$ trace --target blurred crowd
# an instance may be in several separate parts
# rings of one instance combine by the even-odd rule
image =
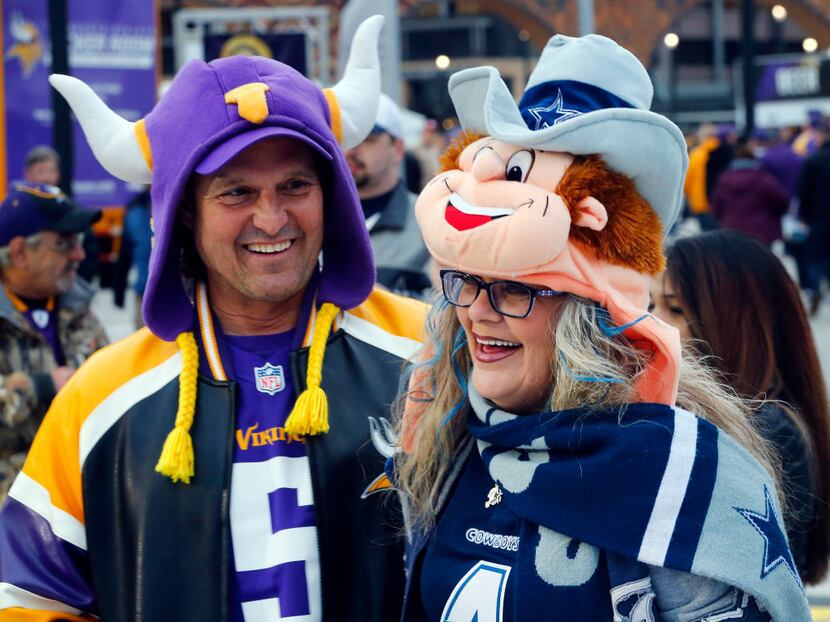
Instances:
[[[830,120],[817,111],[811,111],[803,127],[789,127],[777,129],[757,129],[749,135],[742,135],[731,125],[704,124],[686,136],[690,152],[690,163],[684,187],[686,219],[679,225],[675,235],[694,229],[705,231],[717,228],[733,229],[748,234],[768,246],[783,240],[783,249],[796,263],[798,280],[812,315],[817,314],[822,301],[824,284],[830,273],[830,210],[826,204],[830,179]]]

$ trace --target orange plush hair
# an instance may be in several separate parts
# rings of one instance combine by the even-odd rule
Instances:
[[[614,265],[619,265],[632,268],[639,272],[654,275],[665,268],[665,258],[662,248],[662,226],[656,213],[639,193],[632,179],[610,169],[598,155],[576,157],[565,173],[556,190],[575,217],[575,207],[579,201],[590,195],[602,203],[607,210],[608,222],[603,230],[597,231],[584,227],[571,227],[570,238],[581,245],[586,246],[600,259]]]
[[[439,165],[440,163],[439,173],[460,168],[459,159],[462,152],[468,145],[484,137],[484,135],[464,130],[448,145],[444,152],[439,158]]]

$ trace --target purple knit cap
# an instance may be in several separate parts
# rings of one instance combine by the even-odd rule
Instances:
[[[182,332],[193,330],[195,322],[193,307],[185,290],[180,268],[182,243],[175,237],[177,213],[189,180],[197,169],[205,174],[214,171],[255,142],[273,136],[289,136],[307,143],[329,162],[331,172],[324,205],[323,267],[318,288],[318,303],[330,302],[344,309],[356,307],[367,298],[374,284],[375,274],[370,244],[362,210],[347,163],[330,126],[329,108],[323,92],[300,73],[278,61],[257,57],[231,57],[210,62],[192,61],[183,67],[157,105],[144,119],[153,157],[152,206],[155,239],[143,303],[144,320],[154,334],[165,340],[173,340]],[[260,123],[253,123],[240,116],[239,105],[226,103],[226,93],[249,83],[264,83],[269,89],[264,93],[269,115]]]

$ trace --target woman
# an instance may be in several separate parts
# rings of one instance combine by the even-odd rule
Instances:
[[[789,514],[785,518],[788,537],[797,566],[804,583],[818,583],[825,576],[830,552],[830,521],[827,508],[830,492],[830,417],[825,386],[811,331],[797,286],[777,257],[764,246],[746,235],[725,230],[677,240],[667,251],[667,270],[652,286],[653,313],[679,330],[728,384],[747,400],[757,400],[753,416],[761,432],[780,453]]]
[[[632,55],[602,36],[553,37],[545,48],[518,108],[494,68],[465,69],[450,79],[450,91],[462,126],[468,133],[444,155],[443,170],[421,193],[415,208],[427,247],[442,270],[443,302],[435,304],[422,357],[399,404],[401,450],[395,458],[395,483],[404,500],[408,540],[408,582],[402,620],[685,620],[809,620],[808,608],[783,532],[767,447],[748,421],[746,409],[703,366],[681,357],[678,332],[646,312],[649,280],[663,268],[662,239],[679,212],[686,151],[680,131],[666,119],[649,111],[651,87],[645,68]]]

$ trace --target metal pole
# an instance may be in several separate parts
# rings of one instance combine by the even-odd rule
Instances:
[[[711,17],[713,50],[714,79],[717,83],[725,80],[725,43],[723,31],[724,11],[723,0],[712,0],[712,13]]]
[[[579,0],[578,5],[579,29],[580,36],[584,36],[595,32],[594,15],[594,4],[593,0]]]
[[[70,109],[65,99],[55,90],[50,88],[52,95],[53,123],[53,141],[54,147],[61,159],[61,176],[60,187],[67,196],[72,196],[72,181],[74,173],[73,129],[71,120]],[[52,73],[69,74],[68,15],[67,0],[49,0],[48,6],[50,35],[52,56]]]
[[[749,135],[754,129],[755,118],[754,114],[755,100],[755,44],[754,32],[755,12],[755,0],[742,0],[741,7],[742,40],[741,45],[743,94],[745,110],[745,121],[744,134]]]

